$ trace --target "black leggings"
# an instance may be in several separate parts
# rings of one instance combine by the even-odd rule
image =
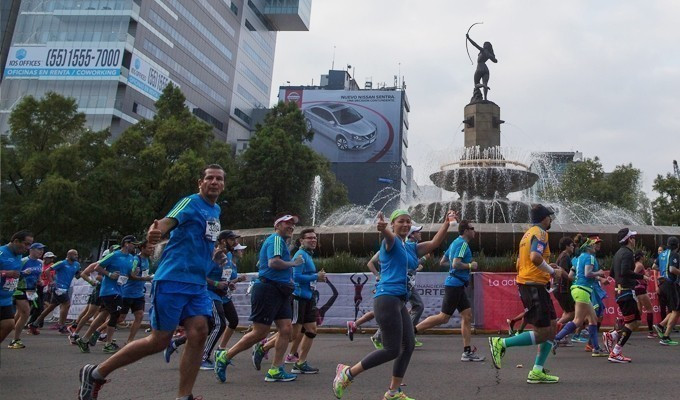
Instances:
[[[382,339],[383,349],[374,351],[367,355],[361,362],[363,369],[366,370],[385,363],[395,359],[392,376],[402,379],[408,367],[409,362],[415,346],[415,341],[413,325],[404,301],[399,297],[387,295],[383,295],[374,299],[374,311],[376,321],[382,333]]]
[[[224,315],[228,323],[228,327],[233,330],[237,328],[239,321],[238,315],[235,308],[233,301],[228,302],[223,304],[223,309]]]

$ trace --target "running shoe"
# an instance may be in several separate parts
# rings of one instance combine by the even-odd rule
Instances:
[[[370,339],[377,350],[379,350],[383,349],[383,345],[380,339],[376,337],[372,336],[371,335]]]
[[[384,394],[384,400],[415,400],[415,399],[408,397],[405,393],[401,391],[400,387],[395,395],[390,395],[389,391]]]
[[[593,349],[592,345],[588,343],[584,348],[584,351],[587,352],[592,352],[593,350]]]
[[[70,333],[67,326],[63,325],[64,326],[59,326],[58,331],[61,334],[70,334]]]
[[[656,339],[658,338],[658,334],[654,331],[650,331],[647,336],[648,339]]]
[[[415,347],[418,348],[423,346],[423,343],[421,342],[416,338],[415,339]]]
[[[346,324],[347,328],[347,332],[346,333],[350,340],[351,341],[353,341],[354,335],[357,329],[356,325],[354,321],[347,321]]]
[[[77,326],[78,325],[69,325],[67,328],[70,334],[74,334],[76,332]]]
[[[665,336],[665,329],[662,325],[658,324],[654,324],[653,327],[659,337],[661,338]]]
[[[585,343],[589,340],[580,334],[576,334],[572,336],[571,341],[577,343]]]
[[[299,361],[299,357],[295,354],[288,354],[285,358],[285,364],[294,364],[298,362]]]
[[[39,335],[40,333],[40,332],[37,325],[31,324],[29,324],[28,327],[30,334],[35,335]]]
[[[77,340],[79,337],[79,335],[77,334],[70,334],[68,337],[69,342],[71,345],[75,345],[77,344]]]
[[[549,375],[543,371],[531,370],[527,378],[527,383],[534,384],[547,384],[558,383],[559,379],[557,376]]]
[[[261,363],[264,357],[265,353],[262,343],[258,343],[253,346],[252,351],[252,363],[256,370],[261,370]]]
[[[89,345],[93,347],[94,346],[96,345],[99,337],[100,337],[100,333],[97,331],[95,331],[89,340]]]
[[[90,348],[89,343],[88,341],[84,341],[82,338],[78,338],[77,340],[76,338],[76,344],[81,352],[84,353],[89,353],[90,351],[89,346]]]
[[[493,364],[496,369],[501,369],[501,361],[505,353],[505,348],[503,345],[502,339],[499,337],[490,337],[488,340]]]
[[[22,349],[26,347],[19,338],[18,339],[12,340],[8,346],[9,349]]]
[[[673,340],[669,337],[665,337],[667,338],[663,338],[658,342],[662,345],[669,346],[676,346],[679,344],[678,341]]]
[[[210,360],[206,360],[201,363],[200,370],[214,370],[214,368],[215,364]]]
[[[117,352],[121,348],[114,342],[113,342],[106,344],[103,348],[103,352],[105,353],[112,354]]]
[[[593,357],[607,357],[609,356],[609,352],[604,349],[598,348],[592,350],[591,355]]]
[[[294,381],[297,377],[297,375],[288,373],[285,370],[281,365],[280,367],[276,368],[270,368],[267,373],[265,377],[265,382],[285,382]]]
[[[506,323],[508,324],[508,335],[510,336],[514,336],[515,332],[513,325],[514,325],[510,319],[506,319]]]
[[[171,340],[169,344],[164,351],[164,358],[167,364],[168,363],[170,362],[171,355],[177,350],[174,339],[172,340]]]
[[[467,351],[463,352],[461,357],[461,361],[474,362],[481,362],[485,361],[485,357],[484,356],[480,356],[476,354],[476,348],[474,348],[470,351]]]
[[[559,347],[573,347],[574,345],[570,340],[570,339],[566,337],[557,342],[557,343]]]
[[[602,335],[602,342],[605,350],[609,352],[612,352],[614,347],[614,342],[613,337],[611,332],[603,332]]]
[[[338,364],[336,368],[336,374],[333,383],[333,392],[336,398],[341,399],[345,391],[353,381],[349,377],[349,366],[342,364]]]
[[[105,333],[101,333],[98,338],[98,341],[101,342],[105,342],[107,338],[108,335]]]
[[[632,359],[624,356],[620,353],[615,355],[612,351],[608,357],[608,361],[615,363],[629,363],[633,360]]]
[[[101,380],[95,379],[92,375],[93,371],[96,369],[97,365],[88,364],[81,368],[79,375],[80,385],[78,396],[78,400],[95,400],[98,398],[98,394],[104,384],[108,382],[108,380]]]
[[[228,365],[232,364],[231,360],[227,359],[227,350],[222,350],[220,351],[216,351],[215,354],[214,373],[218,380],[222,383],[226,382],[226,369]]]
[[[299,363],[295,363],[291,371],[291,373],[296,374],[317,374],[319,371],[319,369],[311,366],[306,361],[301,364]]]

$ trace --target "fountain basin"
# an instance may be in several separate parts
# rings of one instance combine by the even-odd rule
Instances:
[[[457,192],[459,196],[476,197],[490,199],[497,197],[505,198],[509,193],[523,190],[532,187],[538,180],[538,175],[528,170],[518,169],[493,164],[477,167],[462,167],[439,171],[430,175],[430,180],[437,186],[448,191]]]

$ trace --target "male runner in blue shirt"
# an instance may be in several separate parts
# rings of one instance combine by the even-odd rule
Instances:
[[[34,335],[39,333],[38,328],[44,319],[58,306],[60,307],[59,321],[57,326],[60,333],[65,334],[69,333],[65,324],[70,306],[70,300],[69,291],[73,278],[80,269],[80,265],[78,261],[78,253],[76,249],[72,249],[67,252],[66,259],[58,262],[50,266],[47,270],[55,271],[54,286],[52,289],[50,304],[31,325],[31,331]]]
[[[31,245],[33,242],[33,234],[26,230],[22,230],[14,234],[8,244],[0,247],[0,342],[2,342],[14,328],[14,312],[12,304],[12,296],[18,284],[22,263],[21,257]]]

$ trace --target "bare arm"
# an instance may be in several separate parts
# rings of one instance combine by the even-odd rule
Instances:
[[[385,245],[385,249],[388,253],[390,251],[394,243],[396,237],[394,233],[391,229],[387,229],[387,223],[384,219],[383,213],[379,211],[378,215],[377,230],[384,235]]]
[[[454,268],[455,269],[459,270],[470,269],[475,269],[477,264],[476,262],[467,263],[463,263],[462,258],[454,258],[453,264]]]
[[[147,235],[147,239],[150,244],[154,245],[160,242],[161,238],[169,232],[177,225],[177,221],[173,218],[169,218],[165,217],[160,220],[154,220],[154,221],[149,228]]]
[[[288,262],[283,260],[278,256],[268,259],[268,266],[273,269],[277,269],[281,270],[290,268],[305,263],[301,256],[296,257],[293,261]]]
[[[596,271],[593,271],[594,267],[593,265],[586,265],[585,268],[585,275],[588,279],[589,278],[599,277],[604,275],[604,271],[600,270]]]
[[[449,266],[449,262],[447,257],[445,256],[447,255],[443,255],[439,262],[439,265],[442,266],[448,267]]]
[[[96,280],[90,278],[91,273],[95,271],[96,266],[98,266],[97,262],[89,264],[80,274],[80,277],[88,283],[93,286],[97,284]]]
[[[376,252],[372,258],[368,261],[367,266],[370,271],[378,278],[380,274],[375,265],[376,261],[377,263],[379,259],[379,252]]]
[[[438,248],[446,237],[448,229],[450,225],[451,220],[457,221],[457,217],[455,213],[450,210],[447,214],[447,216],[444,222],[438,231],[432,239],[432,240],[424,242],[417,243],[417,256],[421,257],[433,251]]]

